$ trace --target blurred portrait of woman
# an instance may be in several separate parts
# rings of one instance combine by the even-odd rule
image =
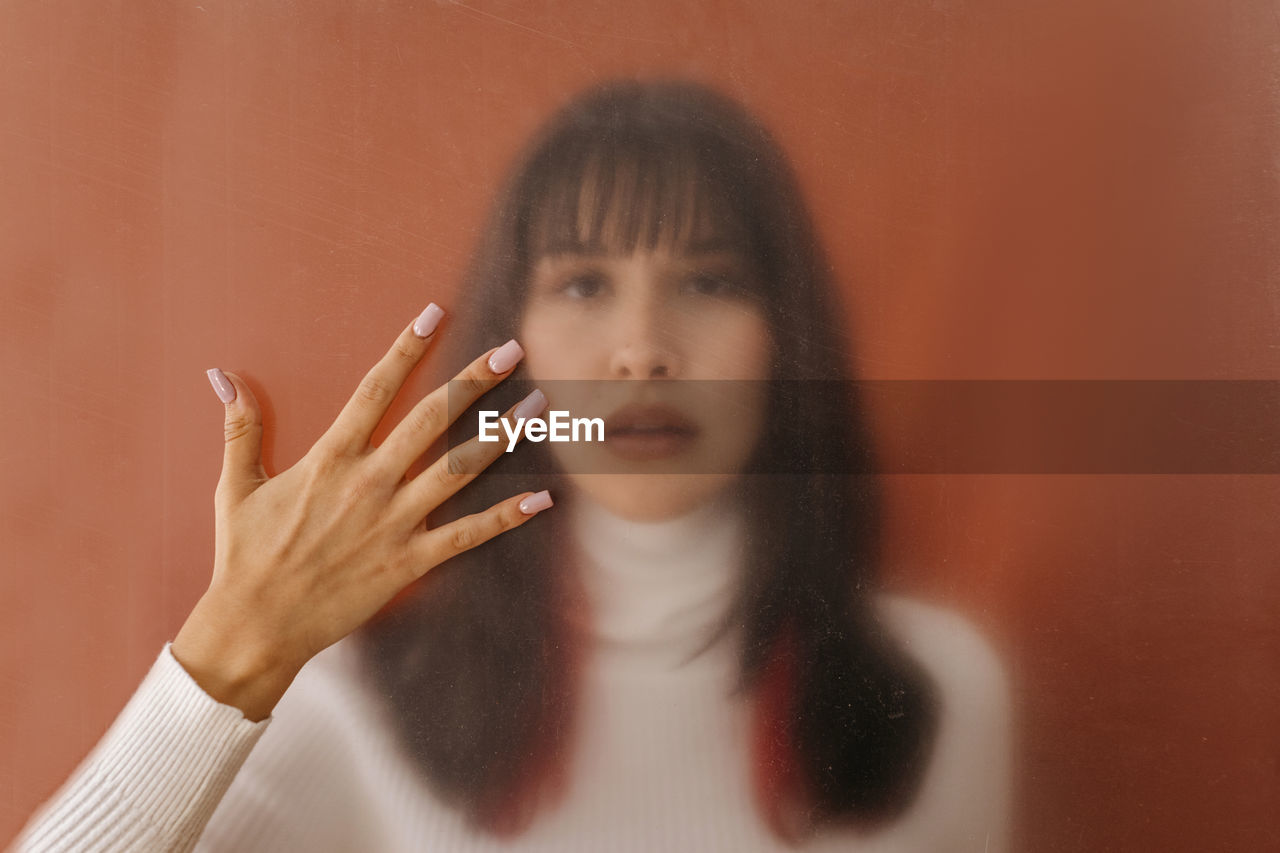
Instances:
[[[936,853],[1248,847],[1268,837],[1266,762],[1275,580],[1264,570],[1275,490],[1260,442],[1213,422],[1235,403],[1191,405],[1140,430],[1125,419],[1160,394],[1266,400],[1266,383],[1233,381],[1280,352],[1264,322],[1275,253],[1232,224],[1280,207],[1259,182],[1262,132],[1245,133],[1249,71],[1211,61],[1223,43],[1264,57],[1247,2],[1225,18],[1192,0],[1178,15],[1099,3],[1012,9],[986,3],[710,6],[486,3],[129,7],[58,11],[22,0],[0,40],[5,187],[3,344],[14,413],[0,429],[8,627],[1,807],[14,851],[842,851]],[[1234,441],[1244,469],[1203,462]],[[1060,439],[1084,464],[1073,470],[1047,449]],[[1172,449],[1172,467],[1155,467],[1145,449]],[[1070,403],[1097,390],[1111,408]]]

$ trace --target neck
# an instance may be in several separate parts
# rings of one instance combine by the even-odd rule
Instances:
[[[590,616],[585,628],[600,651],[633,654],[652,654],[673,664],[696,653],[715,635],[732,603],[743,564],[742,514],[733,498],[721,497],[677,518],[655,522],[638,522],[619,517],[585,496],[576,495],[569,508],[578,552],[579,575]]]

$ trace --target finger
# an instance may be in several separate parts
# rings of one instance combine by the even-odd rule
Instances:
[[[419,364],[429,345],[435,339],[435,331],[445,312],[433,302],[408,326],[402,331],[391,348],[365,376],[334,422],[320,440],[339,452],[356,453],[364,450],[369,444],[372,434],[413,369]]]
[[[416,557],[410,561],[414,566],[415,578],[419,577],[431,568],[454,556],[486,542],[504,532],[519,527],[535,515],[554,505],[549,492],[545,490],[537,493],[527,492],[504,501],[482,512],[466,516],[443,526],[416,535],[410,546]]]
[[[484,394],[507,378],[524,355],[524,351],[516,341],[512,340],[476,359],[452,380],[424,397],[391,432],[378,448],[378,465],[398,478],[404,475],[413,464],[444,432],[454,420]]]
[[[445,453],[430,466],[407,484],[397,497],[395,511],[404,512],[411,518],[420,519],[472,480],[511,447],[508,429],[500,428],[496,441],[481,441],[479,434]],[[523,430],[514,430],[520,418],[538,417],[547,407],[547,398],[540,390],[536,389],[504,414],[501,420],[509,425],[510,431],[517,432],[517,443],[523,436]]]
[[[238,375],[224,372],[215,367],[207,371],[207,377],[224,406],[224,459],[217,491],[233,500],[241,500],[268,479],[261,460],[263,426],[261,410],[254,394]]]

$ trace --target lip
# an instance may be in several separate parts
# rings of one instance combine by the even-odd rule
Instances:
[[[701,431],[695,422],[678,409],[666,404],[627,404],[614,412],[605,420],[605,446],[616,455],[632,461],[650,461],[670,458],[686,451],[697,439]]]

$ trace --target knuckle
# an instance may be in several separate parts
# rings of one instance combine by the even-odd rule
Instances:
[[[469,371],[459,376],[455,381],[455,390],[467,397],[479,397],[488,391],[491,386],[490,380]]]
[[[392,353],[396,358],[404,362],[412,364],[416,364],[420,356],[421,348],[414,345],[403,340],[397,340],[393,346]]]
[[[444,420],[440,405],[436,400],[426,399],[411,411],[409,418],[409,426],[415,432],[426,433],[435,431]]]
[[[330,467],[336,466],[339,460],[354,455],[352,450],[342,436],[335,429],[331,428],[316,441],[304,457],[311,465]]]
[[[495,507],[486,516],[486,522],[490,530],[489,536],[493,537],[513,529],[521,525],[528,517],[519,512],[517,505]]]
[[[378,492],[383,488],[383,479],[377,471],[368,469],[361,469],[352,472],[343,488],[348,503],[357,503]]]
[[[480,538],[478,532],[474,526],[470,524],[459,524],[450,534],[449,541],[452,548],[457,551],[464,551],[470,549],[479,543]]]
[[[230,442],[250,434],[261,426],[252,417],[244,413],[228,414],[224,424],[224,436],[226,441]]]
[[[375,375],[365,377],[358,386],[357,392],[358,398],[369,403],[380,404],[388,402],[393,395],[393,390],[388,382]]]
[[[319,478],[326,478],[332,475],[338,467],[343,454],[334,442],[322,439],[315,444],[301,460],[312,477]]]
[[[465,476],[465,471],[459,469],[456,462],[457,454],[450,452],[442,464],[436,464],[433,468],[434,476],[439,485],[446,489],[451,490],[460,485]]]
[[[533,517],[521,512],[518,504],[512,504],[505,507],[499,515],[500,522],[504,531],[518,527]]]
[[[447,466],[449,474],[455,478],[462,478],[468,475],[472,471],[472,467],[471,461],[466,454],[460,451],[450,451],[447,455]]]

